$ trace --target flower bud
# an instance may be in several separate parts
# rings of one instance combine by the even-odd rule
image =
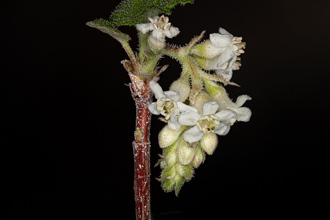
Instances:
[[[218,143],[218,139],[216,134],[214,133],[205,133],[202,138],[200,142],[200,144],[203,149],[208,155],[212,155],[216,148]]]
[[[159,144],[160,148],[165,148],[169,146],[175,142],[178,138],[181,133],[185,128],[185,126],[180,126],[182,127],[178,130],[173,130],[168,127],[168,125],[166,125],[160,132],[158,136]]]
[[[205,103],[210,101],[211,100],[209,96],[204,92],[200,92],[196,97],[195,102],[196,103],[192,106],[198,109],[198,113],[201,114],[203,114],[203,107]]]
[[[150,34],[148,38],[149,47],[152,51],[156,53],[164,48],[166,44],[165,42],[165,38],[164,40],[159,40],[156,38],[151,35],[153,34]]]
[[[191,164],[187,165],[182,165],[179,163],[178,163],[175,165],[176,169],[176,173],[181,176],[185,178],[187,181],[191,180],[191,179],[193,176],[194,171],[192,166]]]
[[[167,166],[172,167],[177,161],[177,153],[176,155],[178,145],[179,143],[179,141],[177,141],[177,142],[164,150],[165,159],[167,164]]]
[[[219,55],[225,51],[225,48],[219,47],[214,46],[211,42],[210,40],[207,40],[199,44],[192,48],[191,53],[199,56],[204,57],[207,59],[211,59]]]
[[[170,87],[170,90],[173,91],[178,92],[180,95],[180,97],[178,101],[183,102],[188,98],[190,91],[190,86],[188,82],[179,79],[179,80],[174,81]]]
[[[190,147],[184,140],[181,140],[180,144],[178,148],[178,157],[179,161],[182,165],[186,165],[192,162],[195,156],[195,148]]]
[[[207,59],[203,57],[197,56],[193,56],[194,60],[198,63],[199,66],[206,70],[212,70],[217,68],[218,60],[218,58],[216,57],[212,59]]]
[[[194,159],[192,164],[194,168],[198,168],[202,162],[203,163],[205,160],[205,154],[199,145],[198,147],[197,145],[196,150],[196,155]]]

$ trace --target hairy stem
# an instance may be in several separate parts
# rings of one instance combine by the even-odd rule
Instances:
[[[136,112],[137,116],[136,121],[135,140],[133,142],[134,166],[135,173],[134,176],[134,188],[136,208],[136,220],[151,220],[150,197],[150,142],[149,138],[150,132],[151,114],[148,109],[148,105],[152,102],[152,93],[149,87],[145,82],[135,75],[129,73],[132,83],[129,84],[131,90],[132,96],[136,104]]]

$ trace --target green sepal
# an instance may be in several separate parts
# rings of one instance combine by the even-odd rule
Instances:
[[[174,189],[175,191],[175,195],[178,196],[179,192],[180,191],[182,187],[185,182],[185,179],[179,175],[177,175],[174,180],[175,180],[175,185]]]
[[[109,20],[113,25],[118,26],[132,26],[136,24],[148,22],[148,17],[153,17],[161,13],[168,15],[172,14],[171,13],[171,9],[175,7],[175,6],[179,4],[184,5],[187,3],[193,3],[195,0],[123,0],[116,8],[114,12],[110,16]]]
[[[176,181],[173,179],[167,179],[162,182],[162,187],[165,192],[169,192],[173,191],[176,185]]]
[[[86,23],[87,26],[98,29],[104,33],[108,34],[120,42],[126,42],[130,40],[131,39],[129,36],[129,35],[123,33],[116,28],[109,22],[105,20],[101,19],[97,19],[93,21],[91,21]]]
[[[194,172],[194,170],[192,164],[188,164],[190,165],[185,165],[183,166],[183,170],[184,178],[187,180],[185,181],[190,181],[192,179]]]
[[[176,171],[175,166],[171,166],[173,167],[168,167],[164,168],[161,174],[161,180],[168,179],[173,179],[175,177],[176,173]]]
[[[178,163],[175,165],[177,174],[183,177],[184,177],[187,182],[191,180],[193,176],[194,172],[193,165],[191,164],[186,165],[182,165]]]

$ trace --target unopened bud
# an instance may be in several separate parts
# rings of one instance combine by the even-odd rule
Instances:
[[[212,155],[216,148],[218,143],[218,139],[216,134],[214,133],[205,133],[202,138],[200,142],[200,144],[202,148],[208,155]]]
[[[192,166],[191,164],[187,165],[182,165],[179,163],[178,163],[175,165],[177,174],[183,177],[188,181],[192,179],[194,171]]]
[[[173,130],[168,127],[168,125],[166,125],[160,132],[158,136],[159,144],[160,148],[165,148],[169,146],[175,142],[178,138],[181,133],[185,128],[185,126],[181,126],[179,130]]]
[[[182,165],[186,165],[192,162],[195,156],[195,148],[190,147],[184,140],[181,140],[178,150],[178,157],[179,161]]]
[[[192,48],[191,53],[200,56],[204,57],[208,59],[211,59],[219,55],[224,52],[225,49],[221,47],[217,47],[212,44],[210,40],[207,40]]]
[[[152,51],[156,53],[164,48],[166,44],[165,42],[165,38],[161,40],[159,40],[156,38],[151,35],[153,34],[150,34],[148,38],[149,47]]]
[[[199,145],[198,147],[197,145],[196,150],[196,155],[194,159],[192,164],[194,168],[198,168],[205,160],[205,154]]]
[[[164,150],[165,159],[168,166],[170,167],[174,165],[177,161],[177,150],[179,143],[179,141],[177,141],[177,142]]]
[[[190,86],[188,82],[179,79],[179,80],[174,81],[170,87],[170,90],[177,92],[180,94],[180,97],[178,101],[183,102],[188,98],[190,91]]]
[[[203,113],[203,107],[205,103],[210,101],[211,100],[209,96],[204,92],[200,92],[196,97],[195,102],[193,106],[198,109],[198,113],[201,114]]]

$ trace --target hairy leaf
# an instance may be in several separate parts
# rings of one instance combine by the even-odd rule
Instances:
[[[193,3],[195,0],[123,0],[116,8],[114,12],[111,15],[109,21],[115,26],[132,26],[136,24],[148,22],[148,17],[152,17],[162,13],[167,15],[171,15],[171,9],[175,7],[175,6],[179,4],[184,5],[187,3]]]
[[[88,22],[85,24],[91,27],[95,28],[111,36],[121,42],[123,41],[127,41],[126,42],[130,40],[130,38],[128,35],[121,32],[116,28],[111,25],[112,24],[107,21],[102,19],[96,19],[96,20]]]

